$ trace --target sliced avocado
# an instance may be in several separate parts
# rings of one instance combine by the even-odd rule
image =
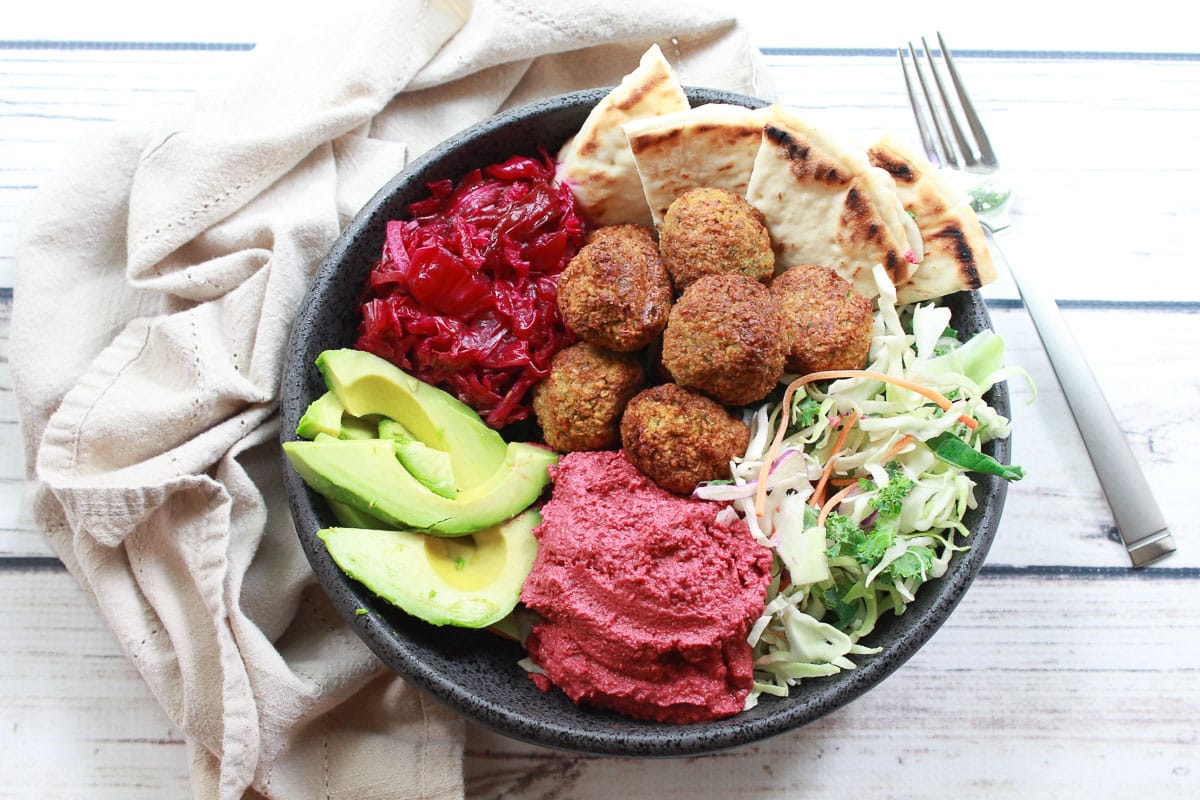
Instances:
[[[352,506],[326,498],[331,510],[340,526],[358,528],[378,528],[391,529],[395,527]],[[319,430],[314,437],[314,442],[335,442],[339,440],[337,436]]]
[[[297,425],[296,434],[304,438],[312,440],[321,434],[338,437],[340,433],[344,408],[333,393],[328,391],[310,403]]]
[[[391,440],[395,443],[396,453],[404,467],[422,483],[436,493],[448,498],[454,498],[457,494],[450,454],[444,451],[433,448],[414,438],[400,423],[385,417],[380,420],[377,427],[379,438]]]
[[[457,493],[449,454],[429,447],[411,436],[403,426],[387,418],[381,418],[374,422],[344,414],[341,404],[330,391],[309,406],[312,412],[310,424],[298,426],[297,434],[316,441],[343,439],[363,439],[378,438],[393,441],[401,464],[421,482],[435,492],[449,498],[455,497]],[[374,526],[342,522],[349,527],[370,527]]]
[[[340,568],[373,593],[410,614],[435,625],[452,625],[471,628],[484,628],[507,617],[517,605],[522,586],[537,553],[537,541],[532,532],[540,520],[538,510],[530,509],[510,520],[463,537],[445,539],[407,530],[392,531],[346,528],[326,528],[317,533]]]
[[[345,413],[344,408],[333,392],[326,392],[310,404],[298,423],[296,431],[297,435],[311,440],[316,438],[319,433],[341,438],[371,438],[377,435],[377,424]]]
[[[454,475],[454,482],[460,491],[472,488],[490,479],[506,458],[506,444],[498,432],[487,426],[477,412],[451,395],[410,375],[384,359],[365,351],[350,349],[336,349],[322,352],[315,361],[327,384],[349,414],[359,417],[381,415],[399,423],[427,446],[449,453]]]
[[[339,438],[344,439],[364,439],[377,438],[377,422],[372,418],[360,418],[344,413]]]
[[[379,420],[377,427],[378,438],[385,439],[390,439],[400,443],[416,441],[412,434],[400,423],[390,418],[384,417]]]
[[[394,529],[394,527],[385,522],[350,505],[330,500],[329,504],[334,517],[341,526],[356,528],[369,528]]]
[[[488,481],[459,491],[455,499],[444,498],[421,483],[401,465],[391,440],[325,440],[319,441],[291,441],[282,445],[290,462],[307,484],[326,498],[349,505],[395,526],[426,530],[437,535],[461,535],[479,530],[513,517],[536,501],[549,481],[548,469],[557,459],[557,454],[542,446],[519,442],[506,444],[506,457]]]

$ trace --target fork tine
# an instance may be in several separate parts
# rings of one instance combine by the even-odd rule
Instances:
[[[958,152],[967,167],[974,166],[978,163],[971,145],[967,140],[959,123],[958,116],[954,113],[954,109],[928,43],[923,35],[921,41],[928,65],[931,73],[947,119],[958,147]],[[941,53],[945,56],[944,48]],[[941,41],[939,32],[939,45]],[[960,85],[957,81],[956,87]]]
[[[994,167],[998,165],[998,160],[983,126],[968,95],[954,63],[952,55],[945,43],[942,34],[938,32],[937,37],[941,53],[963,111],[973,135],[980,153],[980,160],[985,166]]]
[[[904,48],[898,48],[897,51],[903,75],[909,102],[912,110],[924,151],[932,162],[941,163],[943,159],[934,142],[926,118],[925,108],[919,100],[915,86],[909,72]]]
[[[940,105],[935,102],[915,48],[910,41],[908,47],[917,81],[921,89],[928,115],[936,135],[936,142],[944,165],[957,169],[960,165],[954,148],[950,146],[944,125],[938,110]]]

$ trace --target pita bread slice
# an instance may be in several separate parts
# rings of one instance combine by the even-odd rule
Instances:
[[[763,127],[770,113],[769,108],[751,109],[735,105],[710,103],[684,111],[628,122],[624,127],[654,224],[660,225],[668,207],[680,195],[690,189],[704,187],[728,189],[744,197],[757,153],[761,144]]]
[[[624,223],[651,224],[651,218],[635,163],[622,125],[634,119],[661,115],[689,109],[689,101],[675,72],[663,55],[658,45],[653,45],[643,54],[638,67],[594,107],[579,131],[558,153],[558,179],[569,186],[589,220],[598,225],[611,225]]]
[[[833,268],[862,294],[874,298],[878,293],[873,274],[874,265],[882,264],[895,284],[906,282],[921,241],[896,195],[894,181],[887,172],[870,164],[864,151],[817,128],[790,111],[777,107],[764,127],[762,145],[757,155],[747,190],[747,200],[763,212],[776,252],[776,274],[798,264],[816,264]]]
[[[897,301],[904,303],[933,299],[959,291],[977,289],[995,279],[996,272],[981,225],[967,197],[955,187],[923,156],[891,134],[886,134],[867,151],[871,162],[890,173],[896,185],[896,192],[905,208],[915,220],[925,245],[924,257],[906,281],[897,285]]]

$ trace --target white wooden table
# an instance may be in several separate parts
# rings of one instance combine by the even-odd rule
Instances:
[[[472,798],[745,797],[1200,797],[1200,491],[1200,281],[1194,237],[1200,215],[1200,52],[1180,26],[1161,25],[1153,7],[1137,22],[1075,31],[1066,17],[1030,26],[1017,8],[1007,23],[943,25],[997,145],[1019,179],[1018,227],[1008,255],[1036,267],[1059,301],[1164,509],[1180,552],[1148,570],[1131,570],[1086,454],[1023,307],[1006,277],[984,290],[996,327],[1009,343],[1009,360],[1028,369],[1039,389],[1035,403],[1024,382],[1013,382],[1013,459],[1029,476],[1011,487],[1002,524],[983,573],[948,622],[912,660],[864,698],[805,728],[754,746],[682,763],[593,758],[547,751],[472,728],[468,738],[467,793]],[[24,464],[6,358],[0,362],[0,774],[0,798],[180,798],[189,796],[186,748],[79,588],[45,544],[23,497]],[[110,120],[151,117],[229,70],[250,48],[265,10],[222,1],[173,23],[150,13],[119,20],[106,5],[73,4],[73,16],[52,2],[5,20],[0,50],[0,350],[6,353],[18,225],[25,204],[71,143]],[[826,12],[795,11],[792,22],[761,1],[746,10],[780,90],[780,98],[867,137],[886,128],[912,134],[890,39],[933,30],[897,31],[894,18],[864,23],[857,39]]]

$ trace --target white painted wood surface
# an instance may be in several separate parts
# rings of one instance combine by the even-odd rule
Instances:
[[[1013,381],[1014,457],[1029,476],[1011,487],[1001,529],[981,576],[944,628],[907,665],[862,699],[813,725],[755,746],[682,762],[591,758],[542,750],[472,727],[468,738],[467,795],[474,798],[743,797],[1053,797],[1200,796],[1200,527],[1194,507],[1200,466],[1200,289],[1193,235],[1200,217],[1200,54],[1170,25],[1101,26],[1054,37],[1046,27],[1010,23],[999,28],[965,27],[950,39],[1000,151],[1017,174],[1021,191],[1011,256],[1037,265],[1059,300],[1162,504],[1180,549],[1168,562],[1140,572],[1129,569],[1102,495],[1030,323],[1007,279],[985,290],[996,326],[1009,343],[1009,361],[1027,368],[1039,388],[1035,402],[1024,382]],[[24,463],[6,357],[0,364],[0,697],[0,798],[179,798],[189,796],[186,747],[118,648],[84,594],[49,551],[23,499]],[[16,239],[22,208],[74,141],[113,119],[150,119],[235,67],[256,32],[254,13],[179,30],[156,18],[50,21],[60,2],[6,24],[0,40],[0,353],[6,354]],[[747,12],[783,99],[866,137],[886,129],[912,131],[894,59],[876,49],[893,45],[895,22],[867,24],[857,40],[842,30],[826,38],[800,15],[784,25],[757,2]],[[158,42],[158,46],[101,46],[116,41]]]

